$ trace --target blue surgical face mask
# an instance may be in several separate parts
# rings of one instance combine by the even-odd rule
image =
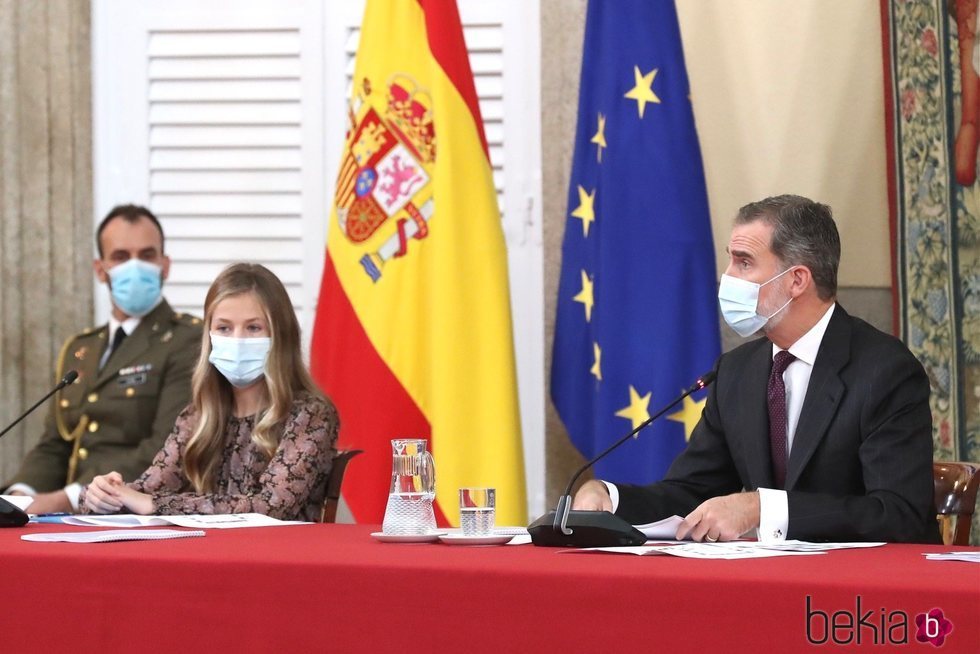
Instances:
[[[234,387],[243,388],[251,385],[264,375],[266,361],[271,345],[271,337],[241,338],[227,337],[211,334],[211,352],[209,356],[209,361]]]
[[[160,299],[162,282],[162,267],[136,258],[132,258],[107,270],[111,295],[114,303],[118,308],[129,316],[142,317],[154,308]]]
[[[724,274],[722,276],[718,293],[720,308],[726,323],[738,334],[744,338],[755,333],[760,329],[773,317],[785,308],[792,301],[792,297],[776,311],[768,316],[758,315],[758,302],[761,287],[779,278],[793,268],[789,268],[761,284],[752,282]]]

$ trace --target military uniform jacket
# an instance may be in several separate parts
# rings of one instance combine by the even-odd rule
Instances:
[[[165,300],[140,321],[139,325],[110,356],[104,368],[99,371],[99,362],[109,342],[108,325],[90,329],[67,340],[59,356],[57,379],[73,368],[80,374],[77,381],[56,394],[39,443],[26,457],[15,477],[6,484],[25,483],[40,492],[57,490],[73,482],[88,483],[94,476],[116,470],[127,480],[133,480],[148,467],[173,428],[177,415],[191,400],[191,376],[199,354],[202,327],[200,318],[175,313]]]

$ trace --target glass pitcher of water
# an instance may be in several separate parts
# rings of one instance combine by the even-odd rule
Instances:
[[[436,528],[433,506],[435,495],[435,473],[432,455],[426,451],[427,441],[423,439],[395,439],[391,441],[393,458],[391,484],[382,528],[385,535],[422,535],[432,533]]]

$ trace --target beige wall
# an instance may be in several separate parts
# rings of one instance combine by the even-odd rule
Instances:
[[[693,103],[705,165],[719,270],[723,269],[725,247],[733,215],[742,204],[774,194],[797,192],[832,205],[842,235],[841,300],[848,309],[886,330],[891,328],[890,261],[886,181],[881,42],[878,0],[677,0]],[[585,10],[585,0],[542,0],[542,92],[546,342],[549,369],[562,236],[566,219],[566,198],[575,125]],[[581,457],[573,450],[549,400],[546,442],[548,503],[555,501]],[[730,330],[723,329],[726,350],[739,342]]]
[[[844,244],[840,273],[841,286],[884,287],[891,286],[880,15],[878,0],[678,0],[677,5],[705,169],[720,267],[724,259],[723,247],[732,216],[742,204],[776,193],[797,193],[832,205]]]
[[[89,324],[92,308],[92,232],[91,121],[89,3],[84,0],[0,0],[0,225],[0,425],[5,426],[52,387],[55,356],[65,338]],[[0,484],[15,471],[24,453],[38,438],[45,413],[43,408],[0,440]]]
[[[545,340],[545,381],[549,385],[558,281],[561,259],[561,243],[565,225],[568,183],[571,172],[571,161],[577,112],[582,40],[584,35],[585,0],[542,0],[541,9],[542,24],[541,28],[542,72],[541,88],[542,124],[542,165]],[[545,459],[547,463],[546,478],[546,503],[553,504],[563,489],[575,467],[582,464],[582,459],[571,445],[550,399],[550,391],[546,387],[546,418]]]

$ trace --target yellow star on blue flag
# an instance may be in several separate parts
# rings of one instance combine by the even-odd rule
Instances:
[[[684,425],[684,429],[685,441],[689,441],[695,427],[700,419],[706,400],[695,401],[688,396],[683,399],[683,406],[681,410],[667,415],[667,419],[679,422]]]

